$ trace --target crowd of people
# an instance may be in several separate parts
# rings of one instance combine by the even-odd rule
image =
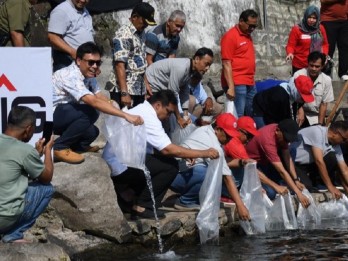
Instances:
[[[102,157],[109,165],[119,205],[123,212],[131,212],[131,218],[155,218],[154,207],[159,218],[165,217],[165,213],[161,208],[163,199],[169,188],[179,194],[174,206],[177,211],[196,211],[200,209],[199,192],[212,160],[221,160],[223,185],[221,201],[234,201],[240,220],[250,220],[250,215],[238,192],[243,180],[245,164],[256,161],[258,174],[265,193],[271,199],[292,191],[303,207],[308,207],[311,201],[301,192],[307,187],[312,193],[326,188],[337,200],[343,194],[336,186],[340,185],[348,193],[348,168],[344,160],[340,145],[348,142],[348,122],[338,121],[326,127],[327,104],[334,100],[331,77],[323,72],[328,56],[332,57],[336,42],[339,50],[339,76],[344,80],[348,80],[347,50],[348,10],[348,1],[321,0],[321,9],[311,6],[306,9],[300,23],[292,28],[286,48],[286,59],[292,62],[292,76],[289,81],[257,93],[255,85],[255,51],[251,34],[258,26],[260,19],[257,11],[249,9],[242,12],[237,23],[221,37],[221,86],[225,92],[227,100],[235,103],[236,115],[225,111],[213,98],[208,96],[202,85],[202,78],[214,61],[214,52],[206,47],[200,47],[191,58],[176,56],[180,41],[180,34],[187,22],[186,14],[180,10],[173,11],[167,20],[158,25],[154,17],[155,10],[148,2],[141,2],[133,8],[128,23],[116,30],[112,43],[113,68],[108,85],[109,97],[103,94],[96,78],[100,74],[101,52],[95,42],[91,16],[86,8],[87,0],[67,0],[52,9],[48,26],[48,38],[53,50],[53,131],[58,137],[47,142],[41,138],[34,148],[26,144],[32,137],[35,127],[35,116],[32,110],[24,106],[14,107],[9,114],[7,129],[0,137],[0,145],[9,148],[0,152],[0,166],[5,170],[0,180],[0,233],[4,242],[22,241],[23,234],[44,210],[53,194],[51,183],[53,171],[52,147],[54,160],[74,164],[81,164],[85,159],[83,152],[97,153],[101,147],[91,145],[100,133],[95,124],[101,112],[122,118],[134,125],[145,125],[147,145],[145,163],[151,177],[155,202],[154,206],[143,171],[124,164],[118,160],[108,141],[103,149]],[[36,4],[35,0],[6,0],[0,7],[0,45],[5,46],[30,46],[30,39],[27,29],[30,4]],[[185,129],[191,124],[197,127],[179,144],[172,143],[171,137],[174,128]],[[23,20],[14,19],[13,13],[23,9]],[[39,158],[44,154],[44,162]]]

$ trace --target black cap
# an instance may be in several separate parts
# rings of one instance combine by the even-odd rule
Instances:
[[[278,127],[282,133],[284,137],[284,139],[288,142],[293,142],[298,140],[297,134],[299,130],[299,127],[295,120],[290,119],[286,119],[279,122]]]
[[[157,25],[156,21],[154,19],[154,15],[155,11],[154,9],[149,3],[145,2],[141,2],[135,6],[132,12],[132,16],[133,14],[137,14],[140,16],[144,18],[147,24],[152,26]]]

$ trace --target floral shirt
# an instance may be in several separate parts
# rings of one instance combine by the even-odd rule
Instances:
[[[86,95],[89,94],[93,95],[101,91],[95,78],[85,78],[76,64],[72,63],[71,65],[55,72],[53,75],[53,105],[55,108],[58,104],[73,103],[79,103],[81,98]]]
[[[113,57],[115,62],[124,62],[126,67],[126,80],[128,92],[131,95],[144,95],[146,90],[143,79],[144,75],[147,65],[146,59],[145,44],[144,42],[145,38],[145,33],[143,32],[141,33],[137,32],[135,27],[132,24],[123,26],[118,30],[116,31],[115,36],[113,40],[113,45],[114,49]],[[110,76],[110,82],[117,88],[113,88],[116,92],[120,92],[117,82],[115,71],[113,71]]]

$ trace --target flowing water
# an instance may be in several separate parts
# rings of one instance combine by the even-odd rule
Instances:
[[[168,260],[209,261],[222,260],[226,261],[233,260],[255,260],[259,261],[268,260],[348,260],[348,228],[347,221],[324,220],[321,225],[320,229],[310,230],[297,230],[267,233],[262,235],[253,236],[237,235],[226,235],[220,239],[220,244],[216,246],[199,245],[198,243],[194,245],[179,244],[172,246],[164,245],[164,254],[159,254],[157,250],[138,247],[137,251],[129,250],[126,245],[121,253],[118,245],[117,249],[111,247],[105,249],[93,250],[78,256],[73,257],[73,260],[91,260],[95,261],[100,260],[152,260]]]

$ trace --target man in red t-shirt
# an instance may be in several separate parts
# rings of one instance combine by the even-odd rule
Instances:
[[[247,116],[241,116],[237,121],[237,129],[240,134],[238,137],[233,137],[229,143],[224,146],[225,156],[232,159],[227,161],[230,168],[232,168],[232,172],[237,184],[241,184],[243,180],[244,172],[244,168],[242,168],[245,164],[254,160],[251,160],[246,150],[245,146],[254,136],[258,136],[259,134],[258,130],[256,129],[256,125],[254,121],[251,117]],[[265,174],[258,170],[258,175],[262,183],[267,185],[279,194],[284,194],[288,193],[287,187],[279,185],[273,181],[268,178]]]
[[[321,23],[325,28],[329,44],[329,56],[333,57],[335,50],[337,44],[339,56],[338,54],[339,62],[338,75],[342,80],[347,81],[348,79],[348,0],[320,0],[321,4],[320,15]]]
[[[255,53],[251,34],[257,26],[258,14],[253,10],[249,9],[242,12],[239,19],[239,23],[237,24],[224,34],[221,40],[221,51],[222,67],[221,84],[226,93],[226,97],[230,100],[234,100],[238,116],[239,117],[244,115],[252,116],[252,103],[253,97],[256,93],[254,77],[255,73]]]
[[[265,174],[269,178],[278,183],[283,179],[287,184],[296,194],[300,202],[304,207],[308,207],[310,203],[308,198],[302,194],[301,190],[305,188],[303,184],[299,180],[295,170],[294,164],[290,156],[288,147],[288,143],[292,142],[297,140],[297,133],[299,128],[295,120],[290,119],[286,119],[276,124],[269,124],[259,129],[260,136],[255,136],[247,145],[246,150],[251,158],[257,161],[259,167]],[[264,184],[263,187],[266,191],[268,196],[275,197],[275,191],[270,187]]]

